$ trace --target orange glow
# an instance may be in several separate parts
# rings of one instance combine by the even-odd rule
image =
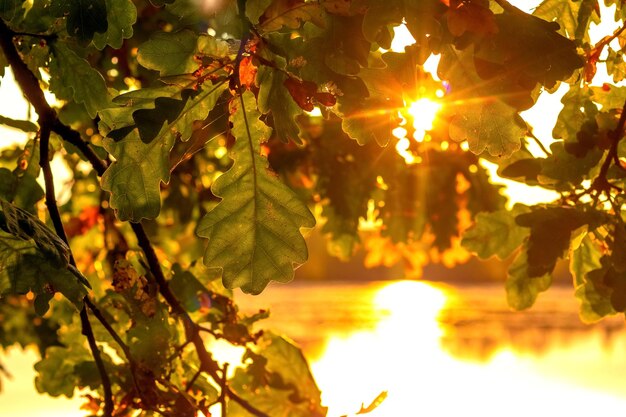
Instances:
[[[420,142],[425,138],[426,132],[432,129],[435,118],[441,108],[441,104],[428,98],[420,98],[420,99],[410,104],[407,110],[409,114],[413,117],[413,125],[416,130],[414,137],[416,141]]]
[[[409,45],[414,44],[416,41],[406,26],[407,25],[402,24],[393,28],[394,30],[394,37],[391,44],[391,51],[396,52],[404,52],[404,48]]]
[[[572,381],[568,375],[563,375],[557,364],[568,360],[575,361],[588,355],[595,340],[566,349],[559,349],[538,358],[526,357],[508,348],[501,348],[484,364],[468,362],[455,358],[442,349],[441,340],[448,332],[437,319],[447,303],[456,303],[452,288],[422,282],[404,281],[388,284],[378,291],[372,302],[372,314],[381,318],[374,330],[355,332],[349,335],[337,334],[330,337],[320,358],[311,365],[321,390],[323,403],[329,407],[328,417],[355,417],[362,403],[368,405],[382,392],[387,391],[387,398],[367,416],[376,417],[435,415],[449,416],[464,415],[500,416],[504,414],[520,417],[537,414],[538,410],[544,415],[562,415],[586,417],[591,413],[606,413],[626,407],[626,399],[585,388],[589,379]],[[602,382],[602,371],[594,372],[588,378]]]
[[[441,104],[433,99],[423,97],[407,105],[406,113],[413,121],[413,128],[415,129],[412,139],[419,143],[430,140],[430,136],[426,133],[431,130],[437,114],[441,109]],[[402,127],[397,127],[391,132],[398,140],[395,147],[398,154],[404,158],[406,164],[410,165],[422,162],[422,158],[414,154],[409,150],[410,144],[410,139],[406,137],[408,131]],[[399,112],[402,121],[401,126],[406,125],[406,118]]]
[[[367,213],[365,218],[361,217],[359,220],[359,230],[363,231],[378,230],[381,228],[383,221],[381,218],[378,218],[378,212],[375,200],[371,199],[368,202],[368,206]],[[381,178],[382,181],[382,177],[377,177]]]
[[[420,90],[421,98],[407,104],[406,108],[400,111],[399,115],[402,120],[401,126],[406,123],[406,119],[402,113],[404,110],[413,120],[413,126],[415,130],[412,139],[419,143],[430,140],[426,133],[433,128],[433,124],[437,114],[441,109],[441,104],[436,100],[443,97],[445,93],[443,89],[438,89],[435,91],[425,92],[432,96],[424,96]],[[421,163],[423,158],[412,153],[409,149],[411,144],[410,139],[406,137],[407,130],[399,126],[391,132],[398,140],[395,147],[398,154],[403,157],[407,165]],[[405,47],[415,43],[415,40],[409,31],[405,24],[394,27],[394,36],[391,47],[391,51],[396,52],[404,52]],[[424,71],[430,73],[435,80],[439,81],[437,74],[437,69],[440,59],[440,55],[431,55],[426,61],[423,66]]]
[[[372,307],[384,317],[373,331],[357,332],[348,336],[340,335],[331,336],[320,359],[310,365],[321,389],[323,403],[329,407],[329,417],[354,416],[362,403],[368,404],[383,391],[388,391],[388,396],[381,405],[367,415],[374,417],[403,416],[412,408],[403,397],[412,390],[416,395],[426,386],[420,386],[416,375],[407,371],[407,360],[419,364],[421,375],[430,372],[435,373],[443,353],[440,349],[438,340],[444,334],[436,319],[447,298],[445,290],[422,282],[405,281],[386,285],[375,295]]]

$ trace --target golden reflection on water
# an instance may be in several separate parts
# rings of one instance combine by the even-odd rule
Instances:
[[[297,282],[286,286],[272,285],[259,297],[241,296],[236,300],[247,312],[269,307],[273,315],[264,327],[278,329],[301,343],[309,359],[330,417],[355,417],[362,404],[366,407],[383,391],[388,397],[367,417],[455,417],[459,416],[514,417],[565,415],[574,417],[626,410],[626,336],[623,319],[606,320],[593,327],[581,325],[576,314],[576,302],[570,289],[557,286],[544,295],[529,312],[513,313],[505,307],[502,283],[450,286],[425,282],[399,281],[395,282]],[[84,416],[85,412],[79,410],[80,398],[69,400],[36,395],[33,383],[35,353],[18,354],[16,349],[1,359],[16,379],[7,383],[0,397],[0,415],[10,417],[57,417]],[[219,344],[210,347],[218,360],[236,364],[242,352]],[[218,409],[211,409],[213,415],[220,415]]]
[[[454,295],[448,287],[419,282],[404,281],[388,284],[375,294],[373,305],[382,317],[374,329],[347,334],[330,335],[321,355],[312,363],[312,370],[322,391],[323,403],[329,407],[329,417],[355,416],[363,402],[366,406],[383,390],[389,394],[379,407],[367,415],[373,417],[478,415],[483,416],[509,416],[550,415],[587,416],[593,413],[626,410],[626,393],[617,385],[623,385],[622,374],[606,359],[606,353],[598,350],[598,333],[567,348],[549,349],[545,355],[521,354],[508,347],[498,348],[485,363],[470,362],[455,358],[442,348],[441,342],[448,330],[438,319],[446,304],[454,301]],[[571,364],[579,362],[587,370],[568,369]]]

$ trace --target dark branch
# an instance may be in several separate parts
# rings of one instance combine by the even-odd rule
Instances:
[[[527,132],[527,136],[534,140],[534,141],[542,151],[547,157],[551,156],[551,154],[540,140],[536,137],[532,131]]]
[[[192,390],[191,389],[195,383],[198,377],[202,374],[202,369],[198,370],[188,382],[186,385],[186,391]]]
[[[119,335],[106,319],[98,308],[89,298],[85,298],[84,301],[85,303],[114,340],[119,345],[130,364],[134,363],[130,349],[124,342]]]
[[[56,233],[69,247],[69,242],[65,233],[56,201],[52,171],[50,166],[49,145],[50,135],[57,125],[65,126],[58,120],[56,113],[47,102],[38,81],[21,58],[13,42],[14,33],[0,18],[0,46],[13,72],[17,82],[28,101],[32,104],[39,116],[40,134],[40,164],[43,172],[45,185],[45,201]],[[90,349],[100,375],[104,393],[104,417],[111,417],[114,407],[111,383],[105,368],[100,351],[97,345],[89,319],[85,303],[80,312],[82,333],[87,338]],[[73,255],[70,249],[70,265],[76,266]],[[82,301],[88,301],[87,297]]]
[[[612,163],[615,162],[620,166],[618,155],[618,145],[623,136],[624,131],[626,124],[626,101],[623,106],[617,126],[614,130],[610,132],[609,137],[611,140],[611,146],[607,155],[602,165],[599,173],[594,182],[594,186],[598,187],[599,190],[603,190],[607,188],[611,188],[611,184],[608,183],[607,176],[608,171]]]
[[[227,372],[229,364],[225,363],[222,370],[222,377],[220,381],[220,385],[221,389],[219,399],[221,406],[221,417],[227,417],[227,406],[226,401],[228,389],[227,380]]]
[[[81,323],[82,327],[82,334],[86,336],[93,357],[101,377],[104,394],[104,400],[105,402],[103,412],[103,417],[112,417],[114,406],[113,401],[113,397],[110,379],[106,370],[98,347],[93,332],[88,316],[87,311],[84,305],[80,312]]]
[[[146,257],[149,269],[158,286],[159,292],[163,297],[171,308],[173,313],[181,318],[185,331],[186,337],[194,346],[200,362],[200,369],[206,372],[218,383],[221,379],[219,372],[220,368],[218,364],[207,350],[202,339],[198,326],[191,318],[172,292],[161,268],[161,265],[149,239],[142,225],[138,223],[131,223],[131,226],[138,240],[139,245]],[[236,393],[228,386],[225,391],[230,398],[251,414],[257,417],[269,417],[268,415],[254,407]]]
[[[12,70],[17,83],[28,100],[32,105],[39,116],[39,120],[40,124],[47,124],[50,130],[60,135],[64,140],[78,148],[90,162],[100,176],[106,168],[106,164],[101,160],[97,156],[87,143],[81,138],[80,133],[63,124],[58,118],[56,113],[46,100],[42,90],[37,79],[21,58],[13,42],[13,38],[17,34],[9,28],[4,21],[0,20],[0,46],[8,63]]]
[[[79,132],[62,123],[56,116],[54,123],[52,126],[52,131],[56,133],[63,138],[63,140],[71,144],[81,151],[86,158],[91,164],[99,176],[102,176],[107,167],[106,162],[99,158],[89,145],[89,143],[83,140]]]
[[[46,120],[40,122],[40,165],[43,171],[45,186],[45,200],[56,234],[69,246],[69,242],[65,233],[55,197],[55,193],[52,170],[50,165],[49,150],[50,127]],[[86,302],[81,309],[80,313],[82,333],[87,339],[93,357],[100,375],[104,393],[104,406],[103,415],[106,417],[112,416],[114,406],[111,382],[106,370],[90,324],[86,307]],[[76,266],[75,260],[70,248],[70,265]],[[83,301],[87,300],[87,296],[85,296]]]

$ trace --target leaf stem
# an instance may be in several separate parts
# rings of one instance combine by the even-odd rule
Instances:
[[[251,37],[251,24],[245,13],[247,0],[237,0],[238,10],[238,14],[242,27],[242,37],[234,64],[234,69],[232,73],[229,88],[239,93],[241,93],[240,71],[240,65],[244,55],[248,41]]]

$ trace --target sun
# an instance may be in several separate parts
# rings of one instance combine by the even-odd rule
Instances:
[[[419,143],[430,140],[427,132],[433,129],[433,125],[439,112],[442,108],[442,104],[434,98],[422,97],[408,104],[399,114],[402,120],[400,126],[393,130],[392,134],[398,139],[395,148],[398,154],[403,157],[407,164],[415,164],[421,162],[421,157],[412,153],[409,149],[411,144],[411,139]],[[408,132],[406,128],[407,119],[412,120],[413,130],[412,138],[407,137]]]
[[[414,139],[419,142],[423,141],[426,132],[432,130],[434,122],[438,112],[441,110],[441,103],[440,103],[428,98],[420,98],[409,105],[407,109],[408,114],[413,118],[413,127],[415,128]]]

